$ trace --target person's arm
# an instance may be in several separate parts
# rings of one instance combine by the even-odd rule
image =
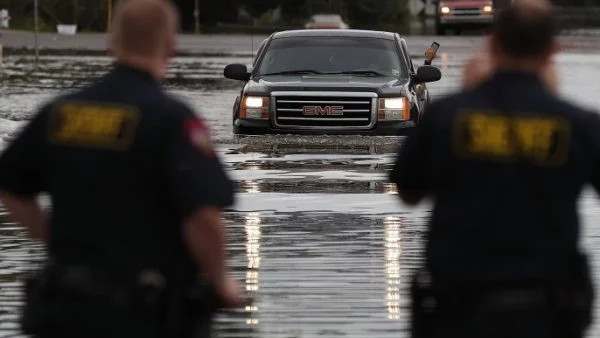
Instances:
[[[193,212],[185,221],[183,230],[186,242],[196,261],[208,277],[212,285],[224,285],[226,277],[226,256],[225,252],[226,242],[226,234],[221,212],[217,207],[202,207]]]
[[[487,51],[482,51],[475,54],[468,60],[463,69],[463,74],[462,85],[463,89],[471,89],[476,87],[487,80],[491,77],[493,73],[495,68]]]
[[[583,131],[578,132],[584,137],[585,152],[586,158],[588,164],[587,177],[589,183],[599,196],[600,194],[600,134],[597,132],[600,127],[600,114],[595,112],[587,112],[587,116],[583,119],[579,125]]]
[[[429,164],[428,160],[430,150],[429,146],[431,134],[431,115],[434,109],[429,109],[425,113],[423,118],[411,135],[406,138],[397,155],[395,164],[390,174],[390,181],[396,184],[399,196],[403,202],[409,205],[415,205],[421,202],[427,195]]]
[[[44,164],[42,158],[44,153],[43,112],[26,125],[22,132],[9,144],[0,157],[0,200],[5,206],[13,220],[25,228],[33,238],[44,241],[48,240],[49,223],[47,214],[40,205],[36,197],[43,189],[43,176]]]
[[[241,297],[235,287],[235,283],[227,276],[226,253],[226,233],[222,218],[221,210],[233,204],[234,200],[233,185],[227,176],[222,165],[212,147],[209,140],[209,132],[205,124],[191,113],[176,122],[175,131],[168,152],[168,170],[172,196],[184,221],[182,232],[189,251],[203,273],[219,295],[226,306],[237,306],[241,304]]]

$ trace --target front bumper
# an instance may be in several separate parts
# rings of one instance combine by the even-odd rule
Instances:
[[[312,127],[308,127],[305,129],[295,129],[275,128],[269,120],[248,120],[236,119],[234,124],[250,134],[290,134],[313,135],[360,135],[383,136],[400,136],[417,126],[414,121],[378,121],[373,128],[361,130],[346,130],[342,129],[330,130],[322,130]]]
[[[492,15],[470,16],[453,16],[449,15],[447,16],[443,16],[439,18],[439,23],[444,26],[467,25],[490,25],[494,23],[494,18]]]

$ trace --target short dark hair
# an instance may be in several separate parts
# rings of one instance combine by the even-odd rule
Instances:
[[[500,47],[505,54],[511,57],[543,57],[551,49],[554,38],[558,30],[555,11],[550,7],[546,8],[539,8],[514,5],[506,9],[500,11],[497,15],[492,31]]]

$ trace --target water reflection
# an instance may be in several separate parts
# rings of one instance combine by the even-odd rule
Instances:
[[[245,282],[247,295],[251,299],[255,300],[259,292],[259,271],[261,258],[260,255],[261,228],[261,222],[260,213],[251,213],[246,216],[245,221],[246,245],[246,253],[248,262]],[[244,308],[248,315],[246,322],[249,325],[256,325],[259,323],[258,314],[258,306],[253,301]]]
[[[391,183],[385,182],[383,184],[382,182],[383,189],[383,193],[386,194],[396,194],[398,193],[397,189],[397,185],[395,183]]]
[[[320,178],[317,180],[311,180],[307,177],[300,176],[288,179],[284,178],[276,178],[268,180],[240,180],[236,182],[236,193],[254,194],[265,193],[288,193],[292,194],[305,193],[354,194],[364,194],[368,193],[377,194],[398,194],[394,185],[380,181],[353,181],[349,179],[328,179]]]
[[[448,53],[444,52],[443,52],[439,54],[438,55],[440,65],[439,67],[442,72],[444,72],[448,71],[449,66],[450,62],[449,63],[450,59]]]
[[[242,192],[246,193],[255,194],[260,193],[261,191],[260,187],[260,183],[256,181],[244,180],[239,183]]]
[[[257,137],[234,137],[235,143],[243,143],[246,145],[238,152],[245,153],[261,153],[270,155],[317,154],[362,155],[374,155],[392,153],[396,151],[399,141],[403,137],[391,136],[369,136],[361,137],[342,135],[282,135],[274,134]]]
[[[393,320],[400,320],[400,285],[401,281],[400,266],[401,248],[400,243],[401,237],[400,233],[401,223],[400,219],[396,217],[386,217],[384,221],[385,250],[384,251],[387,282],[386,304],[388,311],[388,319]]]

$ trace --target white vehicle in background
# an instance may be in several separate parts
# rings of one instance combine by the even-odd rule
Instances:
[[[311,17],[309,21],[305,24],[305,28],[310,29],[349,29],[349,25],[343,21],[341,15],[337,14],[316,14]]]

